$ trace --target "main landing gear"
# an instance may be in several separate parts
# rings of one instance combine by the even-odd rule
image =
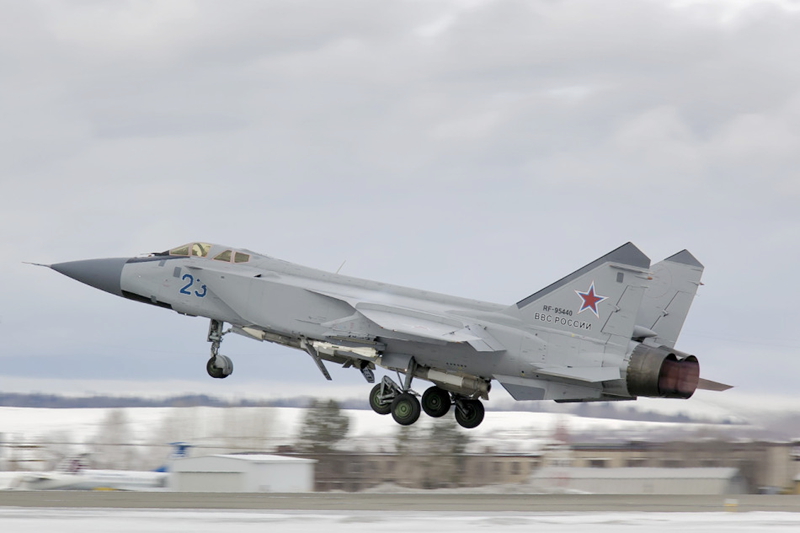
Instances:
[[[211,356],[207,363],[206,368],[207,372],[212,378],[221,379],[228,377],[233,371],[233,363],[229,357],[219,354],[219,350],[223,335],[227,333],[223,331],[223,322],[211,319],[207,341],[211,343]]]
[[[420,401],[410,387],[413,368],[406,375],[402,387],[386,375],[381,382],[373,387],[370,393],[369,400],[370,407],[377,413],[383,415],[391,414],[394,420],[401,425],[410,425],[416,422],[419,418],[421,411],[434,418],[440,418],[448,413],[452,405],[455,405],[455,418],[458,424],[465,428],[475,428],[482,422],[485,412],[483,404],[480,400],[472,399],[451,393],[437,386],[432,386],[424,392]]]
[[[369,398],[369,402],[372,409],[377,413],[382,415],[391,414],[394,420],[401,425],[410,425],[416,422],[420,416],[421,410],[420,402],[414,394],[408,389],[404,390],[399,386],[388,376],[384,376],[381,382],[372,388]]]

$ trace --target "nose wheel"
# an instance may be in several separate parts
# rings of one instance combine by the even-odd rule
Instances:
[[[233,363],[229,357],[219,354],[219,349],[221,344],[222,338],[227,332],[223,330],[223,322],[215,320],[211,320],[207,341],[211,342],[211,356],[206,365],[206,370],[210,377],[217,379],[222,379],[228,377],[233,371]]]
[[[231,374],[233,370],[233,363],[229,357],[222,355],[218,355],[209,359],[206,366],[206,370],[210,377],[217,379],[221,379],[225,378]]]

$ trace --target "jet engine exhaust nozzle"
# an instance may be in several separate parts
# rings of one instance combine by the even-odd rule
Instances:
[[[699,363],[696,357],[664,346],[656,347],[639,344],[633,352],[627,371],[627,385],[629,394],[633,396],[688,399],[693,395],[699,384]]]

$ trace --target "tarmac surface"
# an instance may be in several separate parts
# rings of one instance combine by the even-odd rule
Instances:
[[[720,496],[666,495],[578,495],[528,494],[368,493],[305,493],[301,494],[137,492],[71,491],[2,491],[0,495],[0,507],[41,508],[193,509],[224,510],[345,511],[381,511],[520,512],[546,513],[565,512],[712,512],[730,511],[800,512],[800,496],[788,495],[742,495]]]

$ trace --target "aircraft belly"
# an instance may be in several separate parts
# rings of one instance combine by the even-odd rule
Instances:
[[[522,378],[510,376],[496,375],[495,377],[515,400],[557,400],[564,401],[587,400],[595,400],[601,398],[604,390],[599,386],[590,386],[543,379],[536,379]]]
[[[463,373],[487,378],[491,376],[497,355],[476,352],[470,345],[437,345],[421,342],[413,342],[388,339],[383,339],[386,344],[385,354],[401,354],[414,357],[416,363],[421,366],[456,373]],[[384,359],[391,362],[390,358]]]

